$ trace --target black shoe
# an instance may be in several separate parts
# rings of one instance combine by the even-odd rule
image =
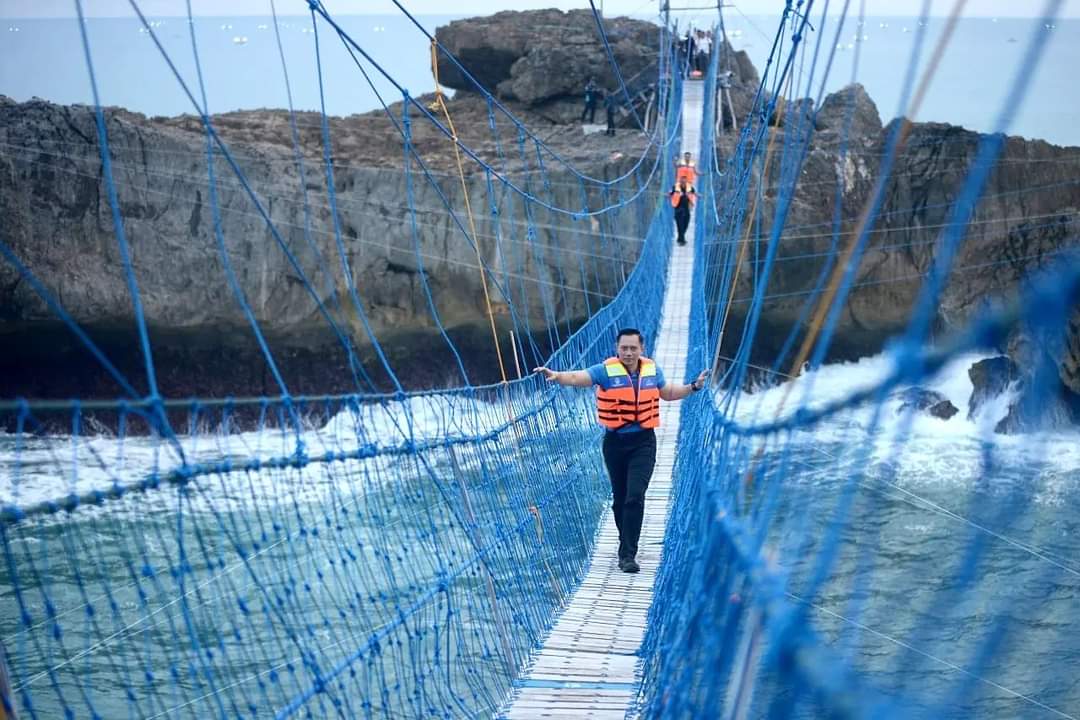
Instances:
[[[641,569],[635,559],[630,558],[628,559],[620,559],[619,564],[619,569],[625,573],[637,573]]]
[[[683,239],[678,239],[677,242],[678,245],[682,246],[686,245],[686,241]]]

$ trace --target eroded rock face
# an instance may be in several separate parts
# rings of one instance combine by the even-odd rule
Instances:
[[[837,361],[877,353],[889,338],[907,329],[926,276],[932,267],[954,203],[973,164],[983,135],[942,123],[914,123],[886,183],[882,206],[859,257],[853,283],[827,357]],[[1077,211],[1080,206],[1080,152],[1038,141],[1008,136],[955,258],[943,294],[929,310],[928,340],[962,327],[994,298],[1007,298],[1019,291],[1022,282],[1080,248]],[[769,295],[754,346],[754,363],[770,365],[794,327],[799,348],[806,327],[796,327],[808,300],[816,302],[813,288],[825,286],[834,271],[830,257],[852,245],[860,214],[872,198],[895,121],[882,128],[875,106],[862,89],[855,85],[828,96],[818,111],[813,136],[790,207],[769,283]],[[1065,328],[1064,351],[1058,358],[1061,381],[1067,387],[1076,387],[1080,362],[1080,321],[1077,310]],[[752,269],[746,264],[737,284],[723,352],[730,355],[741,336],[741,327],[751,293]],[[752,241],[746,257],[765,256],[778,197],[774,189],[764,193],[760,239]],[[784,147],[787,133],[797,126],[805,139],[805,122],[768,128],[776,147]],[[718,136],[722,156],[729,156],[735,139],[731,133]],[[780,185],[779,162],[771,164],[769,188]],[[843,131],[848,108],[852,108],[850,135]],[[840,220],[836,233],[832,230],[838,210]]]
[[[410,388],[461,384],[460,374],[436,327],[421,280],[426,277],[442,322],[467,354],[471,383],[499,380],[475,248],[464,236],[463,194],[449,142],[418,122],[415,143],[434,180],[429,183],[414,160],[408,182],[404,174],[401,141],[385,117],[334,118],[334,188],[339,222],[332,217],[317,117],[302,118],[303,183],[284,111],[232,113],[215,122],[259,199],[249,198],[223,159],[216,161],[221,250],[209,196],[204,136],[194,118],[150,119],[118,109],[106,112],[113,169],[124,230],[164,392],[170,396],[278,393],[241,303],[251,308],[293,393],[368,390],[365,371],[381,390],[389,387],[360,312]],[[92,110],[34,102],[0,104],[0,142],[18,149],[0,156],[0,210],[7,244],[73,318],[89,332],[142,393],[146,378],[135,332],[134,309],[109,206]],[[510,191],[500,198],[493,216],[483,173],[471,173],[466,182],[473,205],[480,254],[500,282],[508,272],[524,321],[542,346],[548,345],[549,312],[559,323],[557,340],[621,285],[640,249],[642,216],[627,209],[603,225],[533,208],[537,236],[528,240],[523,200]],[[9,262],[0,260],[0,396],[117,396],[120,391]],[[503,171],[559,207],[581,207],[581,184],[553,169],[546,188],[537,176],[520,175],[521,162],[501,155],[486,121],[486,106],[465,98],[453,108],[465,121],[482,112],[483,122],[463,123],[462,137]],[[617,147],[598,136],[585,141],[576,127],[563,143],[557,132],[547,139],[578,166],[602,178],[626,172],[645,143],[628,137]],[[496,281],[489,281],[499,338],[508,359],[510,318]],[[504,147],[515,148],[517,128],[500,126]],[[350,367],[348,344],[366,365],[362,372]],[[270,217],[278,233],[269,232],[260,212]],[[414,236],[408,195],[417,211]],[[612,202],[594,193],[588,203]]]
[[[206,180],[205,139],[197,117],[149,118],[119,110],[107,112],[122,215],[152,336],[182,393],[217,382],[221,392],[274,392],[218,250]],[[333,321],[371,359],[371,347],[346,281],[328,200],[319,115],[302,112],[298,118],[303,181],[285,111],[223,113],[213,118],[281,234],[274,238],[222,160],[217,163],[224,247],[245,300],[301,386],[316,391],[353,389],[347,354],[304,286],[303,273],[330,310]],[[410,168],[420,233],[414,242],[407,206],[401,137],[380,112],[329,120],[342,247],[364,310],[378,338],[392,344],[401,364],[417,344],[441,348],[420,279],[428,278],[445,325],[476,352],[474,382],[497,379],[474,252],[416,162]],[[92,116],[86,108],[0,100],[0,141],[18,149],[0,156],[0,209],[6,241],[80,323],[96,334],[133,378],[141,373],[132,308],[107,201]],[[499,13],[439,28],[438,36],[529,128],[543,128],[543,138],[565,159],[599,177],[619,176],[646,150],[639,133],[584,136],[578,124],[585,81],[594,73],[602,86],[615,86],[590,12]],[[828,255],[847,246],[878,179],[891,124],[883,127],[874,103],[858,85],[828,96],[809,122],[768,127],[780,149],[792,128],[815,131],[780,242],[751,360],[770,367],[813,291],[832,271]],[[826,361],[876,354],[890,336],[906,327],[951,207],[977,151],[980,135],[948,124],[916,123],[895,165]],[[989,298],[1014,292],[1022,280],[1078,245],[1080,153],[1040,141],[1008,137],[956,259],[942,300],[932,309],[932,334],[962,326]],[[528,287],[533,334],[547,337],[546,299],[563,332],[614,291],[640,250],[640,220],[625,210],[600,235],[600,225],[540,211],[537,218],[542,255],[523,251],[521,204],[499,206],[504,253],[497,252],[483,174],[469,170],[468,193],[476,202],[483,261],[537,281]],[[29,391],[0,365],[0,395],[116,395],[114,385],[63,386],[65,369],[94,360],[50,364],[71,337],[8,263],[0,261],[0,344],[18,349],[23,377],[52,378]],[[459,92],[451,104],[460,136],[480,157],[511,175],[522,170],[516,125],[500,116],[494,134],[488,126],[488,103],[476,93]],[[412,142],[452,206],[463,206],[452,144],[411,107]],[[624,76],[652,71],[658,35],[655,25],[624,19],[604,19]],[[733,117],[725,97],[722,127],[744,126],[760,79],[746,55],[721,45],[723,68],[730,68]],[[1080,313],[1068,322],[1058,372],[1064,386],[1080,393]],[[561,207],[580,206],[580,185],[549,165],[552,187],[541,190],[535,173],[520,182]],[[747,263],[736,289],[722,354],[730,355],[741,334],[754,274]],[[778,195],[771,189],[763,195],[761,236],[750,241],[747,258],[765,257]],[[454,376],[448,352],[416,363],[428,386]],[[449,87],[465,88],[465,79],[442,59],[439,78]],[[736,137],[730,132],[717,135],[722,157],[729,157]],[[768,187],[776,188],[784,163],[771,163]],[[803,99],[791,117],[806,119],[813,106]],[[399,121],[404,111],[399,101],[390,110]],[[500,335],[509,324],[502,304]]]
[[[879,135],[882,129],[882,123],[876,106],[862,85],[857,83],[848,86],[826,97],[816,115],[816,123],[819,130],[830,130],[841,133],[845,132],[854,137],[873,137]]]
[[[580,116],[584,100],[584,89],[591,76],[604,91],[614,91],[620,87],[602,42],[592,12],[585,10],[561,11],[552,9],[520,12],[506,11],[486,17],[455,21],[438,29],[436,36],[440,43],[455,56],[468,73],[488,89],[495,89],[500,98],[518,101],[556,122],[571,122]],[[610,45],[624,82],[632,86],[655,79],[659,27],[652,23],[622,17],[605,18],[604,24]],[[467,92],[476,92],[477,88],[445,54],[440,54],[438,62],[440,83],[448,87]]]

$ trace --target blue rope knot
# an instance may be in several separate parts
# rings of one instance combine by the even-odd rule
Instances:
[[[449,581],[447,573],[444,569],[440,569],[436,574],[437,585],[436,586],[436,591],[443,593],[447,592],[449,588]]]
[[[319,10],[319,0],[308,0],[309,9],[314,12]]]

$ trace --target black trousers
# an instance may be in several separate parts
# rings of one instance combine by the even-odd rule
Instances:
[[[594,123],[595,119],[596,105],[595,101],[586,101],[581,117],[581,122],[585,122],[587,117],[590,124]]]
[[[635,559],[643,519],[645,495],[654,468],[656,456],[656,438],[654,430],[644,430],[639,432],[625,433],[605,432],[602,449],[612,488],[613,496],[612,510],[619,533],[619,559]]]
[[[613,111],[608,110],[606,114],[607,126],[605,133],[607,135],[614,136],[616,128],[615,125],[615,116]]]
[[[681,211],[677,209],[674,214],[678,236],[677,240],[684,240],[686,231],[690,220],[690,214],[689,210]]]

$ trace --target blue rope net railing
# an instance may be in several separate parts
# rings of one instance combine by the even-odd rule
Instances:
[[[751,112],[738,120],[738,140],[718,137],[717,80],[724,59],[715,52],[706,83],[698,214],[689,364],[713,364],[715,386],[683,407],[671,511],[645,642],[638,709],[643,717],[995,717],[1076,717],[1080,699],[1070,670],[1080,655],[1075,639],[1080,569],[1075,562],[1076,506],[1075,411],[1061,408],[1067,337],[1075,344],[1080,291],[1075,237],[1032,257],[1007,260],[961,254],[967,233],[981,221],[974,209],[1011,193],[1038,194],[1038,187],[1000,192],[987,178],[1024,159],[1002,158],[1005,131],[1020,106],[1060,3],[1045,3],[1005,90],[995,134],[938,140],[897,121],[885,128],[885,154],[863,207],[843,207],[851,196],[843,173],[809,192],[800,178],[812,149],[840,167],[857,152],[851,137],[855,90],[848,89],[841,133],[815,144],[816,109],[841,36],[862,32],[864,17],[827,3],[788,2]],[[881,355],[854,363],[824,365],[847,303],[860,286],[860,257],[877,248],[901,252],[910,247],[929,256],[925,273],[873,281],[916,284],[907,325]],[[966,161],[926,220],[934,239],[909,244],[874,227],[913,212],[887,193],[904,179],[895,170],[904,154],[927,142]],[[970,267],[1017,266],[1040,267],[1017,284],[1014,297],[987,304],[942,337],[929,333],[950,282]],[[949,383],[976,362],[1000,353],[1018,335],[1039,347],[1026,355],[1031,363],[979,407]],[[926,9],[919,22],[898,117],[916,117],[920,97],[951,31],[952,17],[929,48]],[[790,335],[765,362],[756,357],[765,310],[778,301],[791,305]],[[951,395],[971,419],[948,423],[919,413],[912,400],[928,390]],[[808,228],[787,219],[792,204],[832,194],[832,220]],[[992,432],[1011,400],[1010,413],[1032,420],[1015,436]],[[803,280],[798,292],[775,290],[796,264]]]
[[[170,173],[143,187],[122,170],[132,148],[110,142],[115,120],[98,99],[89,34],[80,24],[94,98],[95,157],[78,159],[64,144],[2,148],[19,163],[46,163],[69,178],[103,178],[123,285],[130,290],[142,378],[115,362],[1,234],[3,260],[99,363],[124,400],[13,400],[0,403],[10,433],[0,435],[0,649],[10,688],[0,690],[4,714],[21,716],[474,717],[494,715],[586,571],[608,498],[590,395],[541,385],[530,367],[579,368],[608,356],[618,326],[636,326],[655,347],[673,238],[667,191],[679,132],[685,63],[661,27],[656,74],[658,118],[639,155],[603,170],[575,167],[476,82],[490,132],[483,152],[458,136],[449,120],[406,89],[317,2],[308,2],[321,102],[317,152],[303,145],[290,68],[278,37],[296,192],[277,196],[243,171],[260,159],[223,138],[207,100],[195,32],[190,35],[195,74],[181,74],[136,3],[133,7],[198,118],[197,150],[138,149],[200,156],[205,179]],[[714,367],[713,385],[684,406],[667,534],[645,641],[637,708],[645,717],[1074,717],[1077,607],[1075,429],[1001,437],[980,429],[955,434],[914,413],[908,398],[1022,333],[1049,351],[1031,353],[1014,410],[1035,420],[1056,403],[1063,329],[1080,301],[1080,266],[1069,242],[1044,255],[1050,267],[1020,284],[1016,299],[986,308],[943,339],[927,340],[948,279],[972,266],[958,260],[979,200],[1075,188],[1072,177],[1025,189],[987,190],[987,175],[1002,165],[1002,134],[942,142],[899,123],[889,126],[872,188],[851,208],[843,173],[813,191],[833,200],[824,222],[792,222],[808,157],[825,148],[840,164],[867,156],[850,142],[855,102],[851,93],[840,132],[818,143],[816,117],[840,38],[864,21],[845,3],[786,2],[765,70],[735,139],[721,138],[720,78],[729,48],[712,53],[705,91],[687,368]],[[218,259],[219,282],[265,360],[272,395],[183,400],[161,392],[140,276],[124,231],[124,195],[155,192],[205,203],[211,222],[200,240]],[[408,392],[380,338],[352,258],[373,242],[351,232],[349,219],[383,212],[340,190],[322,66],[334,51],[375,94],[402,148],[395,188],[403,233],[385,251],[417,268],[416,304],[426,309],[454,388]],[[299,394],[280,365],[226,222],[237,213],[258,225],[346,360],[348,393]],[[968,159],[951,198],[919,207],[934,214],[931,258],[920,276],[863,281],[857,271],[871,249],[917,249],[885,232],[912,210],[885,202],[900,156],[921,144]],[[503,383],[480,384],[447,327],[445,298],[429,280],[432,234],[459,246],[458,267],[483,278]],[[853,364],[826,365],[843,306],[861,287],[879,282],[921,282],[905,329],[882,355]],[[1036,34],[1015,74],[997,128],[1006,131],[1046,39]],[[763,365],[759,357],[766,306],[791,303],[791,330]],[[446,174],[417,147],[420,126],[440,135],[469,170]],[[917,108],[927,39],[919,23],[898,116]],[[473,78],[415,18],[398,6],[445,60]],[[774,287],[798,264],[807,280],[794,291]],[[1026,232],[1061,225],[1061,212],[1027,220]],[[601,17],[593,8],[599,41],[621,79]],[[512,342],[500,339],[492,305],[504,307]],[[395,86],[392,102],[375,91],[375,75]],[[1061,4],[1048,2],[1041,23],[1051,23]]]
[[[14,400],[0,406],[13,432],[0,437],[0,543],[3,547],[0,643],[11,686],[2,692],[4,716],[467,717],[492,715],[584,573],[609,491],[592,447],[598,434],[589,397],[546,387],[529,372],[537,364],[574,368],[606,357],[618,326],[635,325],[656,338],[670,239],[663,195],[679,125],[679,83],[667,83],[658,99],[660,123],[640,156],[594,177],[567,162],[485,91],[495,160],[489,163],[403,88],[398,110],[379,98],[400,140],[403,243],[391,251],[416,263],[421,300],[446,348],[456,388],[406,392],[376,334],[352,258],[358,242],[341,219],[363,201],[337,191],[331,122],[320,111],[320,161],[302,146],[286,54],[277,38],[289,107],[290,153],[298,183],[293,197],[274,197],[243,169],[253,163],[221,136],[208,104],[191,6],[187,7],[195,74],[185,77],[136,3],[131,5],[195,112],[204,138],[202,181],[180,174],[163,178],[175,202],[204,203],[211,221],[200,241],[218,257],[223,285],[266,360],[272,396],[180,400],[159,393],[136,264],[125,249],[123,197],[156,188],[132,186],[123,159],[132,148],[109,144],[111,118],[97,98],[90,33],[80,24],[96,107],[97,149],[145,356],[144,379],[128,378],[3,237],[0,246],[5,259],[97,359],[127,397],[123,400]],[[313,396],[292,392],[251,294],[255,292],[224,221],[239,212],[258,222],[309,300],[313,319],[330,329],[347,361],[354,392]],[[513,342],[492,338],[504,355],[504,383],[475,385],[441,315],[440,290],[428,282],[432,212],[444,219],[434,230],[467,248],[467,271],[480,274],[513,331]],[[361,82],[385,70],[315,1],[309,9],[321,96],[323,55],[338,41]],[[412,140],[417,124],[432,126],[460,151],[469,171],[449,176],[433,170]],[[74,159],[64,171],[94,177],[95,164]],[[291,226],[271,205],[297,207]],[[663,55],[655,72],[668,73]]]

